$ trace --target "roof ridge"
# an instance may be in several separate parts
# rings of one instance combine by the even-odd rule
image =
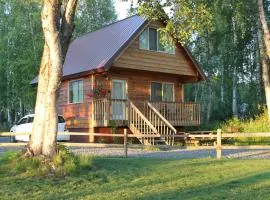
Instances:
[[[77,38],[74,39],[74,41],[78,39],[82,39],[80,38],[87,36],[91,34],[102,30],[109,27],[110,26],[111,26],[120,22],[124,21],[133,17],[134,17],[138,16],[144,18],[138,14],[134,14],[134,15],[129,16],[125,18],[111,23],[103,26],[100,28],[94,31],[91,31],[82,35],[77,37]]]

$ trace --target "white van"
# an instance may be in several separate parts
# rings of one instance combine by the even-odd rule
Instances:
[[[10,132],[18,132],[16,133],[23,132],[31,132],[33,127],[34,114],[29,114],[20,119],[11,129]],[[66,123],[64,118],[60,115],[58,115],[58,131],[61,132],[65,132],[67,131],[66,127]],[[28,142],[29,140],[29,135],[18,135],[14,137],[15,142],[16,141],[21,141]],[[70,140],[70,135],[57,135],[57,140],[60,141],[66,141]]]

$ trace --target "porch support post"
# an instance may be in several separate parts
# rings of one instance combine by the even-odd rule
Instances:
[[[181,83],[181,99],[183,103],[185,98],[184,97],[185,94],[184,93],[184,85],[185,84]]]
[[[94,143],[95,142],[94,137],[94,96],[93,94],[92,98],[91,107],[91,123],[89,133],[90,131],[89,137],[89,141],[90,143]],[[93,93],[94,94],[94,90],[95,78],[94,74],[92,74],[91,77],[91,90]]]

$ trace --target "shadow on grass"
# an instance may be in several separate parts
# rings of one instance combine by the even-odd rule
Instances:
[[[95,168],[91,171],[85,171],[80,174],[66,177],[61,179],[40,179],[15,177],[6,177],[2,173],[0,179],[0,185],[7,183],[2,189],[6,190],[5,197],[14,193],[21,197],[37,199],[111,199],[181,199],[212,199],[245,198],[250,196],[244,196],[251,192],[258,193],[254,187],[249,188],[250,185],[254,185],[260,182],[268,180],[270,177],[269,171],[264,173],[260,172],[252,171],[253,175],[243,174],[235,177],[231,174],[226,179],[222,178],[216,178],[210,179],[212,174],[218,175],[222,173],[221,169],[226,168],[229,166],[233,167],[241,162],[233,160],[222,160],[218,161],[211,159],[181,160],[166,160],[142,158],[123,159],[119,158],[96,158],[94,164]],[[215,166],[219,166],[216,172],[211,171]],[[247,194],[241,194],[244,189],[248,190]],[[206,177],[200,179],[201,175]],[[29,192],[28,196],[25,191]]]
[[[270,171],[265,173],[260,173],[250,176],[243,178],[228,180],[221,184],[213,185],[205,185],[198,187],[194,187],[188,188],[184,191],[176,190],[147,194],[141,197],[141,199],[158,199],[156,200],[163,199],[269,199],[269,191],[270,181],[265,185],[259,185],[265,181],[269,181],[270,177]]]

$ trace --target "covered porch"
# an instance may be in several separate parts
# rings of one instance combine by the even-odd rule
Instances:
[[[167,122],[173,126],[199,126],[201,121],[200,116],[200,104],[196,103],[170,102],[136,101],[127,100],[119,99],[113,99],[103,98],[101,99],[93,99],[93,114],[92,118],[94,127],[100,127],[123,126],[129,126],[131,120],[137,120],[138,116],[134,116],[138,114],[142,117],[146,117],[144,119],[152,123],[156,124],[160,123],[160,118]],[[154,112],[159,117],[156,117],[150,114]]]

